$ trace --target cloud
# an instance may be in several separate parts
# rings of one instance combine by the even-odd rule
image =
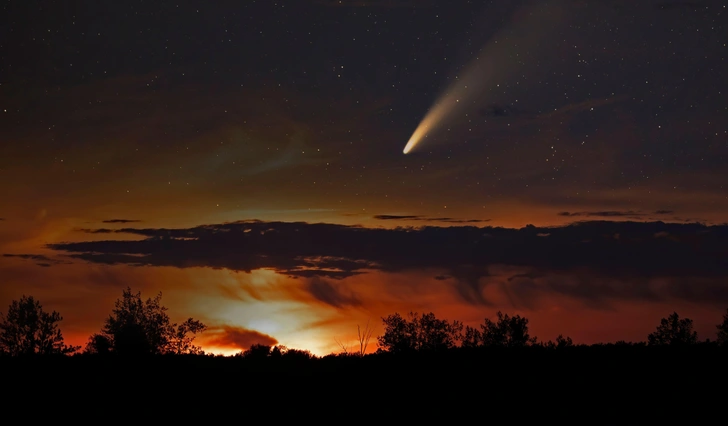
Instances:
[[[566,211],[558,213],[559,216],[572,217],[611,217],[609,218],[618,217],[634,217],[632,218],[666,215],[674,214],[674,212],[670,210],[658,210],[652,213],[648,213],[637,211],[628,210],[626,211],[593,211],[571,212]]]
[[[275,345],[279,342],[271,336],[252,330],[239,327],[227,326],[223,326],[218,328],[207,330],[206,334],[214,336],[206,339],[206,345],[212,346],[245,350],[256,344],[271,346]]]
[[[136,223],[141,222],[141,220],[127,219],[111,219],[109,220],[103,220],[102,223],[113,224],[121,224]]]
[[[540,294],[539,285],[556,292],[593,302],[600,298],[642,297],[649,293],[643,286],[659,281],[672,283],[661,288],[662,293],[695,298],[710,295],[712,302],[728,303],[728,295],[721,288],[728,288],[728,226],[655,222],[613,221],[580,222],[558,227],[537,227],[530,225],[521,229],[463,226],[383,229],[320,223],[246,221],[179,229],[122,229],[113,232],[136,234],[145,238],[137,241],[119,240],[95,241],[50,244],[48,248],[68,253],[70,257],[100,264],[123,264],[139,266],[205,267],[249,272],[258,269],[271,269],[281,274],[306,279],[305,288],[314,297],[333,306],[351,306],[357,303],[357,297],[325,279],[340,279],[375,271],[390,273],[429,270],[441,278],[442,285],[450,285],[465,302],[488,307],[492,302],[485,296],[488,284],[507,283],[507,277],[522,273],[549,278],[511,280],[509,285],[523,294]],[[699,282],[709,283],[688,291],[683,288]],[[499,271],[505,267],[517,271],[509,275]],[[636,292],[632,293],[618,286],[627,286]]]
[[[421,216],[411,215],[377,215],[373,216],[373,218],[379,220],[417,220],[421,218]]]
[[[433,222],[456,223],[482,223],[489,222],[491,219],[459,219],[447,217],[429,217],[417,215],[376,215],[372,217],[377,220],[405,220],[424,221]]]
[[[10,258],[19,258],[21,259],[35,261],[38,266],[49,267],[54,264],[61,264],[68,263],[57,259],[53,259],[49,257],[44,255],[34,254],[3,254],[3,257]]]
[[[114,230],[102,228],[98,229],[91,229],[79,228],[81,229],[76,229],[76,231],[85,233],[94,234],[106,234],[115,233],[116,231]]]

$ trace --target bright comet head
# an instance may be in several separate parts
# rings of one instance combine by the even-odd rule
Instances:
[[[431,129],[432,126],[438,124],[449,112],[448,105],[444,102],[439,102],[431,109],[420,123],[410,138],[403,151],[404,155],[412,151],[417,144],[424,138]]]
[[[403,151],[404,154],[408,154],[420,141],[424,137],[429,126],[428,123],[428,118],[430,115],[429,113],[421,122],[414,132],[410,138]]]
[[[420,125],[413,134],[410,138],[403,151],[404,154],[408,154],[415,146],[423,136],[424,130],[421,131],[421,129],[422,125]]]

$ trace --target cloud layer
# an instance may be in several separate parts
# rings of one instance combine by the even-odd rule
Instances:
[[[315,299],[336,307],[359,305],[358,297],[335,285],[337,280],[374,271],[393,273],[432,269],[438,281],[452,284],[465,302],[478,305],[490,305],[485,289],[494,276],[508,283],[510,290],[524,301],[546,291],[565,294],[597,305],[610,298],[656,300],[666,295],[694,301],[728,302],[728,226],[711,226],[692,224],[593,221],[575,223],[567,226],[542,228],[531,226],[519,229],[461,226],[381,229],[329,224],[242,221],[182,229],[129,228],[102,231],[111,234],[134,234],[145,238],[137,241],[110,240],[52,244],[48,247],[74,258],[102,264],[123,264],[139,266],[206,267],[248,272],[259,269],[271,269],[281,274],[308,280],[305,288]]]

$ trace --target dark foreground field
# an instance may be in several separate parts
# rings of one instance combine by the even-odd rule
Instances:
[[[360,416],[389,424],[401,418],[418,419],[472,419],[476,423],[507,424],[612,424],[723,424],[727,407],[728,350],[708,345],[697,345],[686,348],[661,348],[625,346],[577,347],[558,349],[451,350],[440,354],[393,355],[387,354],[353,357],[243,359],[234,357],[172,356],[129,358],[82,356],[36,359],[2,359],[3,388],[16,390],[13,399],[65,398],[63,389],[82,398],[107,398],[118,403],[118,395],[124,395],[128,410],[135,410],[134,401],[145,401],[170,400],[184,408],[217,405],[232,397],[243,407],[269,410],[276,415],[287,414],[295,406],[308,407],[299,415],[337,423],[331,416],[347,415],[346,423]]]

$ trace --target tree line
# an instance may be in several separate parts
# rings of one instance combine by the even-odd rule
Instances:
[[[510,316],[499,311],[494,321],[488,318],[478,327],[465,326],[459,321],[450,321],[438,318],[432,313],[420,314],[412,311],[405,317],[397,313],[383,317],[384,333],[376,338],[378,346],[377,352],[398,354],[441,351],[456,348],[514,348],[537,347],[557,349],[575,346],[571,338],[559,335],[555,341],[539,342],[529,332],[528,319],[519,315]],[[179,324],[171,322],[166,308],[161,303],[162,294],[143,300],[140,292],[134,293],[128,287],[116,302],[100,331],[90,336],[83,354],[150,355],[175,354],[206,355],[194,342],[196,336],[206,330],[207,326],[198,320],[190,318]],[[0,312],[0,354],[14,356],[41,355],[66,355],[80,352],[81,346],[66,346],[59,324],[63,319],[58,312],[45,312],[40,303],[31,296],[23,296],[18,300],[12,301],[6,313]],[[693,321],[674,312],[662,320],[654,331],[647,336],[647,346],[687,346],[699,343],[697,333],[693,328]],[[291,349],[281,346],[254,345],[234,356],[249,359],[265,359],[272,358],[304,360],[314,358],[310,351]],[[372,332],[368,324],[365,329],[358,328],[359,347],[352,351],[337,340],[343,355],[365,355]],[[728,346],[728,309],[721,323],[717,325],[717,345]]]

